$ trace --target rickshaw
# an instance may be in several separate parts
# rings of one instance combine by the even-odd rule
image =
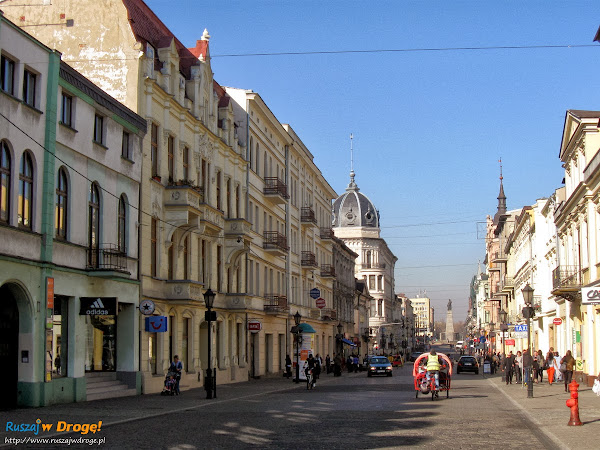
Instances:
[[[432,402],[437,396],[438,392],[435,387],[435,379],[432,375],[429,381],[427,380],[426,373],[426,364],[429,353],[422,353],[415,361],[413,367],[414,386],[416,393],[416,398],[418,398],[419,393],[426,395],[430,393],[432,394]],[[446,391],[447,399],[449,396],[449,392],[451,384],[452,367],[452,363],[449,357],[442,353],[435,353],[441,360],[441,366],[439,374],[439,391]]]

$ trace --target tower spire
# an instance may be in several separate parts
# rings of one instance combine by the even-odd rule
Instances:
[[[497,216],[501,215],[506,213],[506,198],[503,187],[502,161],[500,157],[499,161],[500,165],[500,190],[498,198],[497,196],[498,202],[498,211],[496,215]]]
[[[353,169],[353,135],[351,132],[350,137],[350,160],[351,165],[350,178],[350,182],[347,188],[347,190],[349,190],[353,189],[358,190],[357,186],[355,182],[355,173]]]

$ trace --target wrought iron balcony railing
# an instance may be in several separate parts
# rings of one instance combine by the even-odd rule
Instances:
[[[312,224],[316,225],[317,223],[317,219],[314,210],[310,207],[302,207],[301,210],[301,222],[305,224]]]
[[[125,249],[120,249],[116,244],[104,243],[97,247],[87,248],[87,263],[86,268],[89,270],[110,270],[125,271],[127,268],[127,257]]]

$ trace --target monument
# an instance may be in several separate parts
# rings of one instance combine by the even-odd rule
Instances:
[[[442,333],[442,339],[449,343],[455,340],[455,336],[453,322],[452,305],[452,301],[448,299],[447,310],[446,325],[446,329],[444,333]]]

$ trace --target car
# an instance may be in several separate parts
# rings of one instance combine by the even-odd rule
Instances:
[[[370,377],[374,375],[386,375],[390,377],[392,376],[392,365],[388,358],[384,356],[374,356],[370,357],[367,365],[367,376]]]
[[[369,359],[373,357],[373,355],[368,355],[363,358],[362,362],[359,362],[359,371],[367,370],[368,366]]]
[[[455,345],[455,347],[458,351],[459,350],[463,349],[464,343],[464,341],[457,341]]]
[[[423,353],[421,352],[412,352],[409,359],[412,362],[416,361],[416,359]]]
[[[457,364],[456,369],[456,373],[459,374],[462,372],[473,372],[478,375],[479,371],[479,366],[476,358],[472,356],[461,356]]]

